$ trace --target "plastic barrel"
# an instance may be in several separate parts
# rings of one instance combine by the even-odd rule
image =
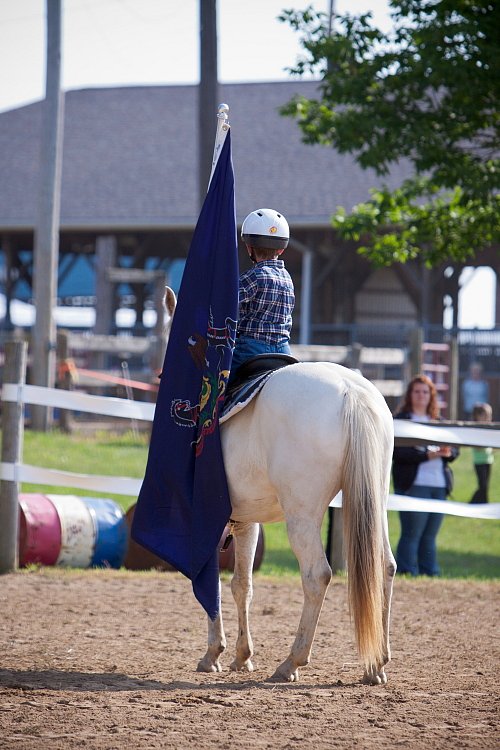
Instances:
[[[33,563],[51,564],[74,567],[106,566],[118,568],[122,565],[127,547],[127,528],[122,509],[111,499],[79,497],[72,495],[42,495],[22,494],[20,498],[20,517],[19,556],[21,566]]]
[[[54,505],[46,496],[39,494],[19,494],[19,565],[24,566],[31,564],[56,565],[61,547],[61,526],[58,514]]]

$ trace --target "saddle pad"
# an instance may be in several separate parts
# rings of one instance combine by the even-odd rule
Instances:
[[[267,380],[278,370],[274,370],[262,373],[251,379],[245,382],[234,390],[229,393],[224,404],[219,420],[219,424],[221,424],[240,411],[258,394]]]

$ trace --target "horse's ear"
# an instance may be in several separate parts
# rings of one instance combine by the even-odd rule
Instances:
[[[174,292],[170,287],[167,286],[165,287],[164,306],[171,319],[173,317],[175,310],[177,301],[176,296]]]

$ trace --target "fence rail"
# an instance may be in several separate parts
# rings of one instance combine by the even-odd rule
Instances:
[[[155,408],[153,404],[112,397],[105,397],[22,384],[6,383],[2,389],[2,401],[9,403],[27,403],[83,411],[127,419],[153,420]],[[25,464],[2,461],[0,465],[0,477],[2,481],[19,482],[97,490],[127,496],[137,496],[142,482],[136,478],[90,475],[79,474]],[[441,444],[465,446],[485,446],[500,448],[500,428],[487,429],[458,425],[426,425],[405,420],[394,420],[395,442],[399,444]],[[466,504],[438,501],[426,501],[424,510],[476,518],[500,518],[500,503],[471,506]],[[422,510],[422,500],[405,496],[390,495],[388,510]],[[341,502],[338,496],[331,503],[332,507],[340,507]]]

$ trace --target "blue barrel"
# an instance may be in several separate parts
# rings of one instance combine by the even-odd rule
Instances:
[[[128,541],[128,527],[122,509],[111,499],[86,497],[82,499],[87,506],[93,519],[96,531],[96,535],[91,566],[108,566],[114,568],[120,568],[123,563],[127,551]]]

